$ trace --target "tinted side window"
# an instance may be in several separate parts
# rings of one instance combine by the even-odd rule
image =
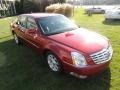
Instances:
[[[30,29],[36,29],[37,27],[35,20],[32,18],[28,18],[27,24],[27,28]]]
[[[26,16],[20,16],[18,17],[19,21],[19,22],[22,27],[26,28]]]

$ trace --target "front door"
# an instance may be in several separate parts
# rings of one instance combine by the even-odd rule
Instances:
[[[27,28],[25,32],[25,34],[26,38],[31,45],[36,48],[39,49],[39,45],[37,43],[38,34],[39,34],[37,30],[38,30],[38,29],[37,25],[35,21],[32,17],[28,17],[27,20]]]

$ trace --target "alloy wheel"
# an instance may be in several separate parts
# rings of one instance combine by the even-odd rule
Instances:
[[[51,69],[53,70],[51,71],[58,72],[59,72],[60,69],[58,60],[57,59],[53,54],[48,54],[47,57],[47,61],[50,68]]]
[[[12,35],[14,36],[15,43],[18,44],[19,44],[19,42],[18,38],[16,34]]]

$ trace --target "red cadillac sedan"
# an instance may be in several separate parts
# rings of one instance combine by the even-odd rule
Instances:
[[[42,13],[34,13],[30,14],[25,14],[19,15],[15,21],[11,23],[10,28],[11,26],[11,31],[14,37],[15,42],[17,45],[23,42],[29,46],[33,48],[43,55],[48,64],[51,71],[56,72],[54,73],[59,73],[63,71],[70,73],[70,74],[80,78],[86,78],[89,76],[98,74],[105,70],[109,65],[113,52],[111,45],[108,39],[105,37],[101,35],[83,28],[79,27],[66,17],[62,15],[58,14]]]

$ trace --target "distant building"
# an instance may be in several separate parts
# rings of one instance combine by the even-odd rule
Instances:
[[[120,0],[68,0],[66,1],[71,3],[78,4],[76,3],[83,5],[99,5],[108,4],[106,5],[112,4],[110,5],[116,4],[120,4]]]

